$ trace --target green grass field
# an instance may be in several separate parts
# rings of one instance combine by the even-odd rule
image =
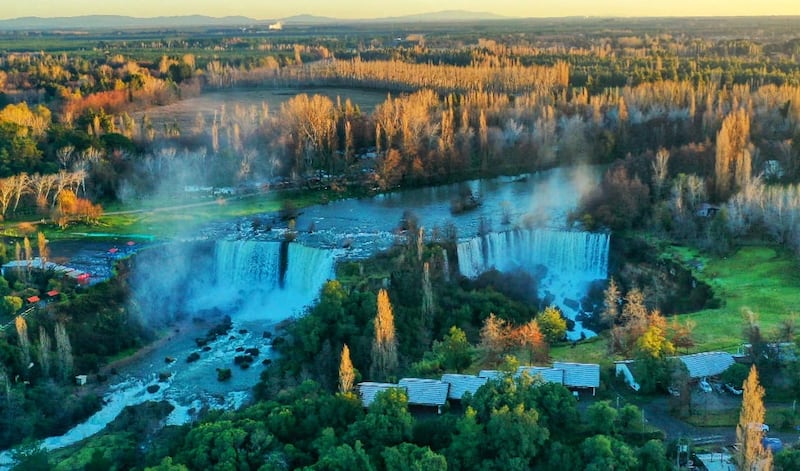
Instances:
[[[713,287],[716,296],[724,302],[721,308],[704,310],[694,313],[675,316],[680,322],[690,319],[696,323],[694,334],[696,345],[690,352],[715,351],[735,352],[738,346],[742,344],[743,310],[749,309],[758,314],[762,332],[768,340],[774,333],[781,321],[794,313],[800,315],[800,263],[792,254],[780,248],[772,246],[747,246],[728,256],[720,258],[704,256],[694,249],[672,246],[666,255],[692,268],[695,276]],[[597,338],[581,343],[574,348],[569,345],[556,346],[551,351],[551,356],[558,360],[598,363],[606,365],[619,358],[608,354],[605,334]]]

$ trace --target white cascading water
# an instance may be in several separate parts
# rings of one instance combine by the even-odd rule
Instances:
[[[457,247],[459,271],[463,276],[474,278],[491,269],[506,272],[520,270],[537,276],[538,267],[543,266],[547,271],[545,278],[539,281],[540,296],[547,293],[554,297],[554,302],[568,318],[575,320],[579,312],[574,307],[586,293],[590,282],[607,278],[610,235],[603,233],[542,229],[521,229],[511,231],[492,233],[460,242]],[[577,340],[582,335],[591,336],[596,334],[583,328],[580,322],[576,321],[574,330],[568,333],[568,339]]]
[[[473,278],[492,268],[505,272],[519,269],[532,273],[537,265],[545,266],[549,272],[567,273],[571,276],[577,276],[586,280],[602,279],[607,277],[609,240],[609,234],[574,231],[563,231],[543,229],[531,229],[491,233],[481,237],[473,238],[458,244],[459,269],[462,275]]]
[[[239,240],[231,241],[225,240],[216,242],[215,247],[215,255],[217,282],[248,290],[257,286],[262,289],[273,289],[278,287],[279,281],[281,242],[266,242],[247,240]]]

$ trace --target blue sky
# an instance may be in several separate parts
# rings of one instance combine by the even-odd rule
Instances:
[[[600,16],[705,16],[714,15],[727,16],[750,15],[800,15],[800,0],[672,0],[668,1],[626,0],[439,0],[368,1],[358,0],[101,0],[2,0],[0,7],[0,18],[12,18],[24,16],[75,16],[89,14],[114,14],[143,17],[200,14],[214,16],[242,15],[260,19],[274,19],[303,13],[342,18],[363,18],[392,16],[455,9],[487,12],[516,17]]]

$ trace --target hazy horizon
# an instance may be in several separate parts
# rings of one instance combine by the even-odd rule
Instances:
[[[203,15],[212,17],[243,16],[261,20],[277,19],[305,14],[346,19],[366,19],[431,13],[448,10],[461,10],[521,18],[528,17],[558,17],[581,16],[606,17],[653,17],[740,16],[785,16],[800,15],[800,3],[795,0],[768,0],[758,3],[742,0],[716,0],[697,2],[678,0],[668,3],[651,4],[632,0],[598,2],[594,0],[545,0],[530,3],[517,0],[497,0],[488,4],[482,0],[442,0],[433,9],[427,0],[408,0],[400,3],[380,4],[366,4],[357,0],[341,0],[334,2],[319,0],[296,0],[290,3],[252,1],[222,2],[215,0],[178,0],[166,3],[160,0],[140,0],[136,2],[109,0],[101,4],[93,0],[73,0],[65,5],[62,0],[40,0],[35,2],[7,4],[0,6],[0,19],[31,17],[53,18],[92,15],[117,15],[144,18],[175,16]]]

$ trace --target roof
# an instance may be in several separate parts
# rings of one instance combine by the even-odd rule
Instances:
[[[413,378],[404,378],[399,381],[399,386],[404,387],[407,391],[409,405],[436,406],[441,406],[445,404],[448,396],[449,384],[440,380]]]
[[[488,381],[489,378],[470,375],[458,374],[444,374],[441,379],[444,382],[449,384],[448,399],[461,400],[463,396],[467,391],[474,395],[478,389]]]
[[[53,297],[59,295],[59,291],[57,290],[51,290],[46,293],[46,294],[51,297]]]
[[[552,368],[548,367],[524,366],[520,366],[517,370],[517,375],[520,375],[526,372],[532,377],[539,375],[546,382],[551,383],[564,384],[565,373],[563,369]]]
[[[686,365],[690,378],[699,378],[719,375],[734,363],[734,359],[732,354],[724,352],[704,352],[694,354],[681,356],[677,357]]]
[[[27,301],[30,303],[36,303],[40,301],[40,300],[39,296],[35,296],[35,295],[27,298]]]
[[[600,368],[598,364],[569,363],[570,362],[553,362],[553,369],[559,369],[564,370],[564,385],[568,387],[591,388],[597,388],[600,384]]]
[[[367,382],[357,383],[356,387],[364,407],[369,407],[374,400],[376,395],[381,392],[391,388],[398,388],[398,384],[388,383]]]
[[[482,378],[486,378],[490,380],[499,379],[503,377],[506,373],[502,371],[498,370],[480,370],[478,376]]]

